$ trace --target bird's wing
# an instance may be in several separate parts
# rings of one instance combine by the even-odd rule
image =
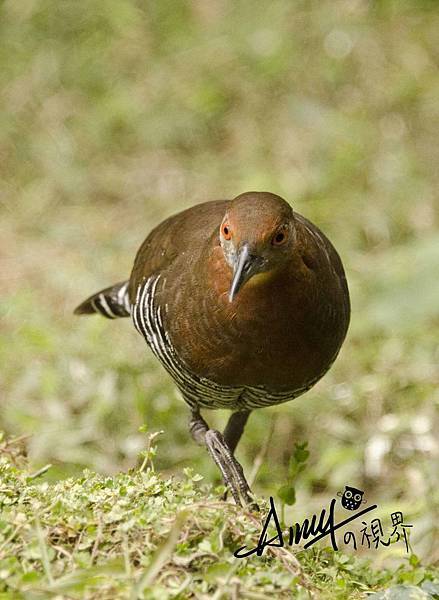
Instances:
[[[319,262],[323,260],[325,264],[329,264],[333,268],[340,279],[345,279],[345,275],[342,263],[338,253],[332,243],[320,229],[313,223],[295,211],[294,215],[296,222],[298,222],[302,228],[306,229],[308,233],[301,237],[300,243],[303,250],[311,255],[309,258],[314,259]]]
[[[306,264],[309,260],[312,268],[316,268],[319,273],[320,282],[326,281],[325,285],[331,286],[336,285],[340,291],[344,306],[344,318],[347,324],[349,322],[350,306],[349,292],[345,273],[342,261],[337,251],[331,242],[321,230],[314,224],[298,213],[295,213],[295,219],[303,229],[299,231],[302,256]],[[304,228],[310,235],[303,235]],[[337,276],[331,277],[331,272]]]
[[[139,284],[153,274],[161,272],[169,267],[177,258],[181,258],[187,255],[189,260],[191,254],[196,253],[204,246],[216,228],[219,228],[226,210],[229,200],[218,200],[199,204],[170,217],[158,225],[147,237],[139,249],[136,256],[130,279],[129,290],[129,295],[132,303],[134,303]]]

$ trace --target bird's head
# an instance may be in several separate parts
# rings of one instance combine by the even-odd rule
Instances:
[[[232,282],[229,291],[229,299],[231,303],[242,287],[250,280],[254,283],[260,282],[269,277],[276,271],[286,265],[291,254],[295,236],[293,211],[287,202],[277,195],[265,192],[247,192],[238,196],[231,202],[220,227],[220,241],[226,261],[233,270]]]

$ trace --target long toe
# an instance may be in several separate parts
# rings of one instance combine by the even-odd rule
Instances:
[[[241,506],[245,505],[254,510],[258,510],[258,506],[253,499],[253,494],[245,478],[242,467],[233,455],[224,440],[223,436],[219,431],[213,430],[207,430],[205,437],[205,442],[208,449],[214,460],[221,472],[226,486],[231,492],[236,503]]]

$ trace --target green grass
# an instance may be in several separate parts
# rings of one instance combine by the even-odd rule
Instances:
[[[44,478],[50,487],[80,480],[84,469],[118,481],[136,465],[146,437],[138,429],[146,423],[149,431],[165,431],[157,440],[156,473],[179,482],[185,467],[202,474],[207,485],[220,482],[208,455],[189,440],[187,408],[130,323],[73,317],[73,308],[90,293],[128,276],[138,246],[153,226],[172,213],[204,200],[233,196],[250,189],[266,189],[284,196],[295,209],[318,224],[336,245],[345,265],[352,298],[352,324],[343,349],[331,372],[308,393],[289,404],[257,411],[251,417],[237,454],[247,474],[259,463],[253,487],[260,498],[277,497],[279,489],[291,479],[290,462],[296,443],[308,442],[309,459],[294,481],[296,503],[284,511],[287,522],[319,510],[346,484],[360,487],[385,515],[398,508],[414,526],[410,541],[423,566],[438,562],[438,353],[439,241],[437,208],[439,187],[438,14],[436,2],[416,0],[351,1],[193,2],[7,0],[0,4],[0,388],[1,398],[0,429],[13,438],[25,434],[29,473],[51,464]],[[366,555],[374,563],[367,572],[354,562],[367,585],[366,573],[412,568],[394,549]],[[211,426],[223,427],[228,414],[221,411],[204,414]],[[40,516],[43,537],[50,525]],[[311,554],[299,557],[304,569]],[[208,498],[197,486],[198,501]]]
[[[396,570],[373,569],[367,560],[337,552],[328,547],[298,552],[272,547],[262,556],[239,560],[233,557],[233,552],[244,544],[253,547],[260,534],[260,518],[229,503],[220,502],[217,496],[192,469],[185,469],[184,477],[164,479],[152,465],[153,445],[137,469],[110,477],[86,471],[80,477],[65,479],[57,483],[37,483],[43,473],[30,473],[18,441],[4,440],[1,445],[0,532],[0,598],[149,598],[238,597],[254,599],[268,598],[273,594],[280,598],[360,598],[364,593],[383,588],[392,589],[392,585],[402,585],[409,599],[419,597],[407,594],[411,589],[439,591],[439,581],[432,569],[424,568],[414,555]],[[268,511],[263,500],[262,512]]]

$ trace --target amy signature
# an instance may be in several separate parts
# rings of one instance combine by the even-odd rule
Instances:
[[[254,554],[261,557],[266,547],[270,546],[277,547],[291,546],[310,539],[305,543],[304,548],[308,548],[325,537],[330,536],[331,543],[334,550],[339,550],[335,533],[339,529],[351,522],[358,519],[367,513],[377,508],[376,504],[370,506],[337,523],[335,521],[335,513],[334,509],[337,501],[334,497],[329,506],[328,510],[324,509],[320,512],[320,515],[314,515],[309,519],[304,519],[303,523],[298,523],[288,528],[287,532],[282,532],[273,497],[269,497],[270,509],[265,520],[257,545],[251,548],[244,546],[234,552],[234,556],[238,558],[244,558]],[[272,537],[268,538],[268,530],[271,525],[275,528],[276,534]],[[355,510],[353,505],[349,506],[342,505],[349,510]],[[361,497],[359,497],[357,504],[361,504]]]

